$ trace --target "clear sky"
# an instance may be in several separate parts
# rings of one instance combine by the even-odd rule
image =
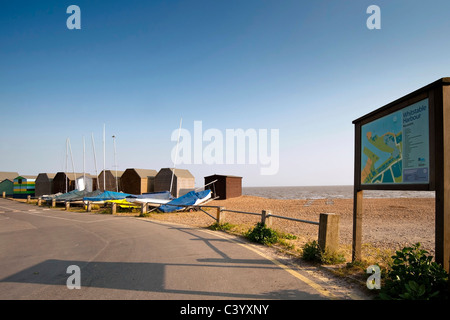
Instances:
[[[103,169],[103,125],[106,129],[106,169],[115,169],[114,158],[120,171],[129,168],[159,169],[173,166],[171,152],[177,144],[170,138],[182,119],[184,128],[194,137],[194,121],[201,121],[203,132],[212,128],[225,135],[226,130],[279,130],[279,167],[275,175],[262,175],[260,157],[255,165],[247,161],[243,164],[177,164],[177,168],[188,169],[195,175],[197,185],[202,185],[204,176],[216,173],[243,176],[243,186],[322,185],[353,184],[354,127],[353,120],[433,81],[450,75],[450,1],[374,0],[291,1],[265,0],[105,1],[89,0],[21,1],[1,1],[0,12],[0,171],[16,171],[23,174],[64,171],[66,162],[66,138],[70,139],[75,171],[83,172],[83,136],[85,140],[85,171],[95,173],[94,154],[90,135],[94,136],[98,171]],[[368,7],[373,4],[381,8],[381,30],[369,30],[366,25]],[[65,11],[73,3],[81,8],[81,30],[69,30],[65,23],[71,15]],[[112,134],[116,137],[116,158],[114,154]],[[69,172],[73,168],[69,158]]]

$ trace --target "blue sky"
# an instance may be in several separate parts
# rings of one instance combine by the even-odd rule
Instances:
[[[83,171],[83,135],[86,142],[85,171],[96,173],[90,134],[94,135],[98,170],[103,169],[102,132],[106,127],[106,168],[114,169],[113,134],[116,142],[118,169],[137,168],[159,169],[172,166],[171,151],[176,144],[170,137],[183,118],[183,127],[193,133],[194,121],[202,121],[203,130],[213,128],[225,133],[226,129],[279,129],[279,171],[273,175],[260,175],[261,164],[180,164],[176,167],[191,170],[200,186],[204,176],[216,173],[244,176],[243,186],[302,185],[336,185],[353,183],[353,120],[435,80],[450,75],[450,43],[448,39],[450,2],[446,0],[420,1],[405,0],[287,1],[264,0],[168,1],[2,1],[0,11],[0,171],[16,171],[22,174],[64,171],[66,139],[70,139],[76,172]],[[381,8],[381,30],[370,30],[366,27],[367,7],[374,4]],[[66,8],[73,3],[81,8],[81,30],[68,30]]]

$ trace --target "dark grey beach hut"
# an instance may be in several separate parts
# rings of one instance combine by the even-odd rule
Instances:
[[[154,182],[157,171],[152,169],[145,169],[127,168],[121,176],[121,187],[123,192],[136,195],[155,191],[154,190]]]
[[[35,184],[35,196],[38,197],[40,196],[53,194],[53,179],[55,178],[56,174],[57,173],[39,173],[36,179]]]
[[[103,191],[107,190],[108,191],[123,191],[122,189],[121,182],[121,178],[124,172],[125,171],[113,170],[102,170],[98,177],[98,182],[99,190]],[[103,186],[104,182],[106,186],[106,190]]]
[[[53,179],[53,192],[56,193],[65,193],[76,189],[76,179],[81,176],[83,176],[83,173],[58,172]]]
[[[155,192],[164,191],[168,191],[172,190],[171,194],[175,197],[181,196],[195,189],[195,178],[188,170],[184,169],[162,168],[158,173],[155,178]],[[171,183],[173,184],[171,189]],[[173,176],[173,182],[172,179],[172,174]]]
[[[217,197],[222,200],[242,196],[242,177],[238,176],[228,175],[221,175],[216,174],[204,177],[206,186],[205,189],[212,189],[213,197]],[[217,182],[211,183],[216,180]]]

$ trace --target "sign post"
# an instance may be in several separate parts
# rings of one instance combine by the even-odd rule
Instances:
[[[363,190],[420,190],[435,191],[436,195],[435,204],[435,240],[436,262],[441,263],[449,272],[450,246],[450,78],[442,78],[389,104],[353,121],[355,128],[354,202],[353,215],[353,234],[352,261],[361,259],[362,228],[363,210]]]

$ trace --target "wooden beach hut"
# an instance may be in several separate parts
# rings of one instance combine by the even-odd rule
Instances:
[[[50,195],[54,193],[53,190],[53,180],[56,175],[56,173],[39,173],[36,179],[35,184],[35,196],[38,197],[45,195]]]
[[[181,196],[195,189],[195,178],[188,170],[184,169],[162,168],[158,173],[155,178],[155,192],[164,191],[168,191],[172,190],[172,196],[177,197]],[[172,179],[173,174],[173,180],[172,189],[170,188]]]
[[[242,177],[230,175],[223,175],[213,174],[215,175],[205,176],[204,181],[206,186],[205,189],[209,189],[213,192],[213,197],[218,197],[222,200],[242,196]],[[217,182],[211,183],[216,180]]]
[[[53,192],[56,193],[64,193],[75,190],[76,188],[76,182],[77,178],[78,178],[84,174],[82,173],[58,172],[53,179]]]
[[[14,183],[13,182],[15,177],[19,176],[19,173],[15,172],[0,172],[0,197],[3,196],[3,192],[5,192],[5,196],[12,197],[13,195],[13,187]]]
[[[28,197],[29,196],[34,197],[35,195],[35,181],[37,177],[36,176],[26,175],[19,175],[14,179],[13,184],[13,198],[24,199]]]
[[[3,179],[5,180],[0,181],[0,197],[3,197],[3,195],[6,197],[13,197],[13,178],[12,180],[8,179]]]
[[[107,190],[108,191],[122,191],[121,182],[121,178],[124,172],[125,171],[107,170],[102,170],[98,177],[98,186],[99,190],[103,191]],[[105,182],[106,188],[106,190],[103,185]],[[117,186],[116,188],[116,184],[117,182]]]
[[[154,188],[154,182],[157,171],[150,169],[145,169],[127,168],[123,173],[120,179],[122,191],[125,193],[134,194],[136,195],[155,191]]]

